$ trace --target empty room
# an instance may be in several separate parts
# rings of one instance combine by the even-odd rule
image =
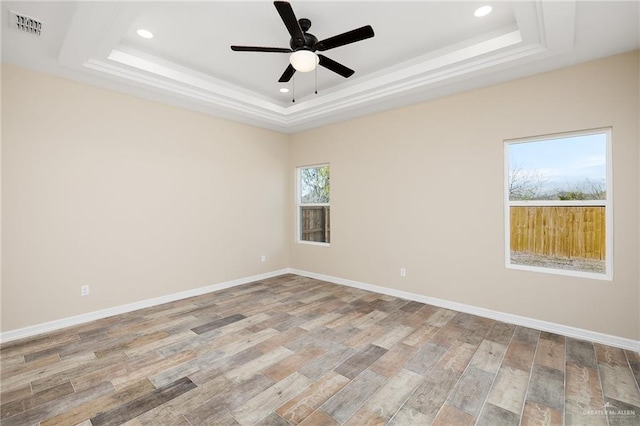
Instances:
[[[3,1],[1,5],[1,165],[0,422],[3,426],[279,425],[640,425],[640,3],[636,1],[292,1],[269,1]]]

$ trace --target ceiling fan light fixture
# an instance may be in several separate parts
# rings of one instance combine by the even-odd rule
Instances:
[[[289,89],[287,88],[283,88],[285,87],[281,88],[278,90],[282,93],[288,93],[289,91]]]
[[[316,68],[319,63],[319,57],[313,52],[309,50],[300,50],[293,52],[290,56],[290,63],[297,71],[302,72],[308,72],[312,71]]]

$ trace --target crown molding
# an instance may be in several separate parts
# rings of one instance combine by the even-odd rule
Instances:
[[[462,79],[482,79],[489,71],[499,71],[565,52],[573,47],[575,24],[575,1],[558,2],[537,0],[532,2],[513,2],[515,25],[441,49],[359,78],[324,91],[320,94],[297,99],[295,104],[278,103],[265,96],[199,72],[119,44],[123,34],[139,13],[140,4],[104,3],[98,7],[80,4],[59,55],[57,63],[74,70],[99,76],[152,93],[154,98],[173,104],[190,105],[199,111],[231,118],[288,133],[359,115],[373,104],[377,105],[406,96],[424,93],[424,100],[429,99],[429,89],[454,84]]]

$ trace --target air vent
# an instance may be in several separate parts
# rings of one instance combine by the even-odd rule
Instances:
[[[9,11],[10,17],[10,25],[17,30],[38,36],[40,36],[42,31],[43,26],[43,22],[33,18],[14,11]]]

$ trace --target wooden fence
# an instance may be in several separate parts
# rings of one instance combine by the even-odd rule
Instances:
[[[511,250],[542,255],[562,256],[572,258],[605,259],[605,233],[606,227],[604,206],[511,206],[510,211],[510,242]]]
[[[323,242],[330,243],[330,206],[303,206],[301,210],[300,224],[301,228],[301,240],[306,241]]]

